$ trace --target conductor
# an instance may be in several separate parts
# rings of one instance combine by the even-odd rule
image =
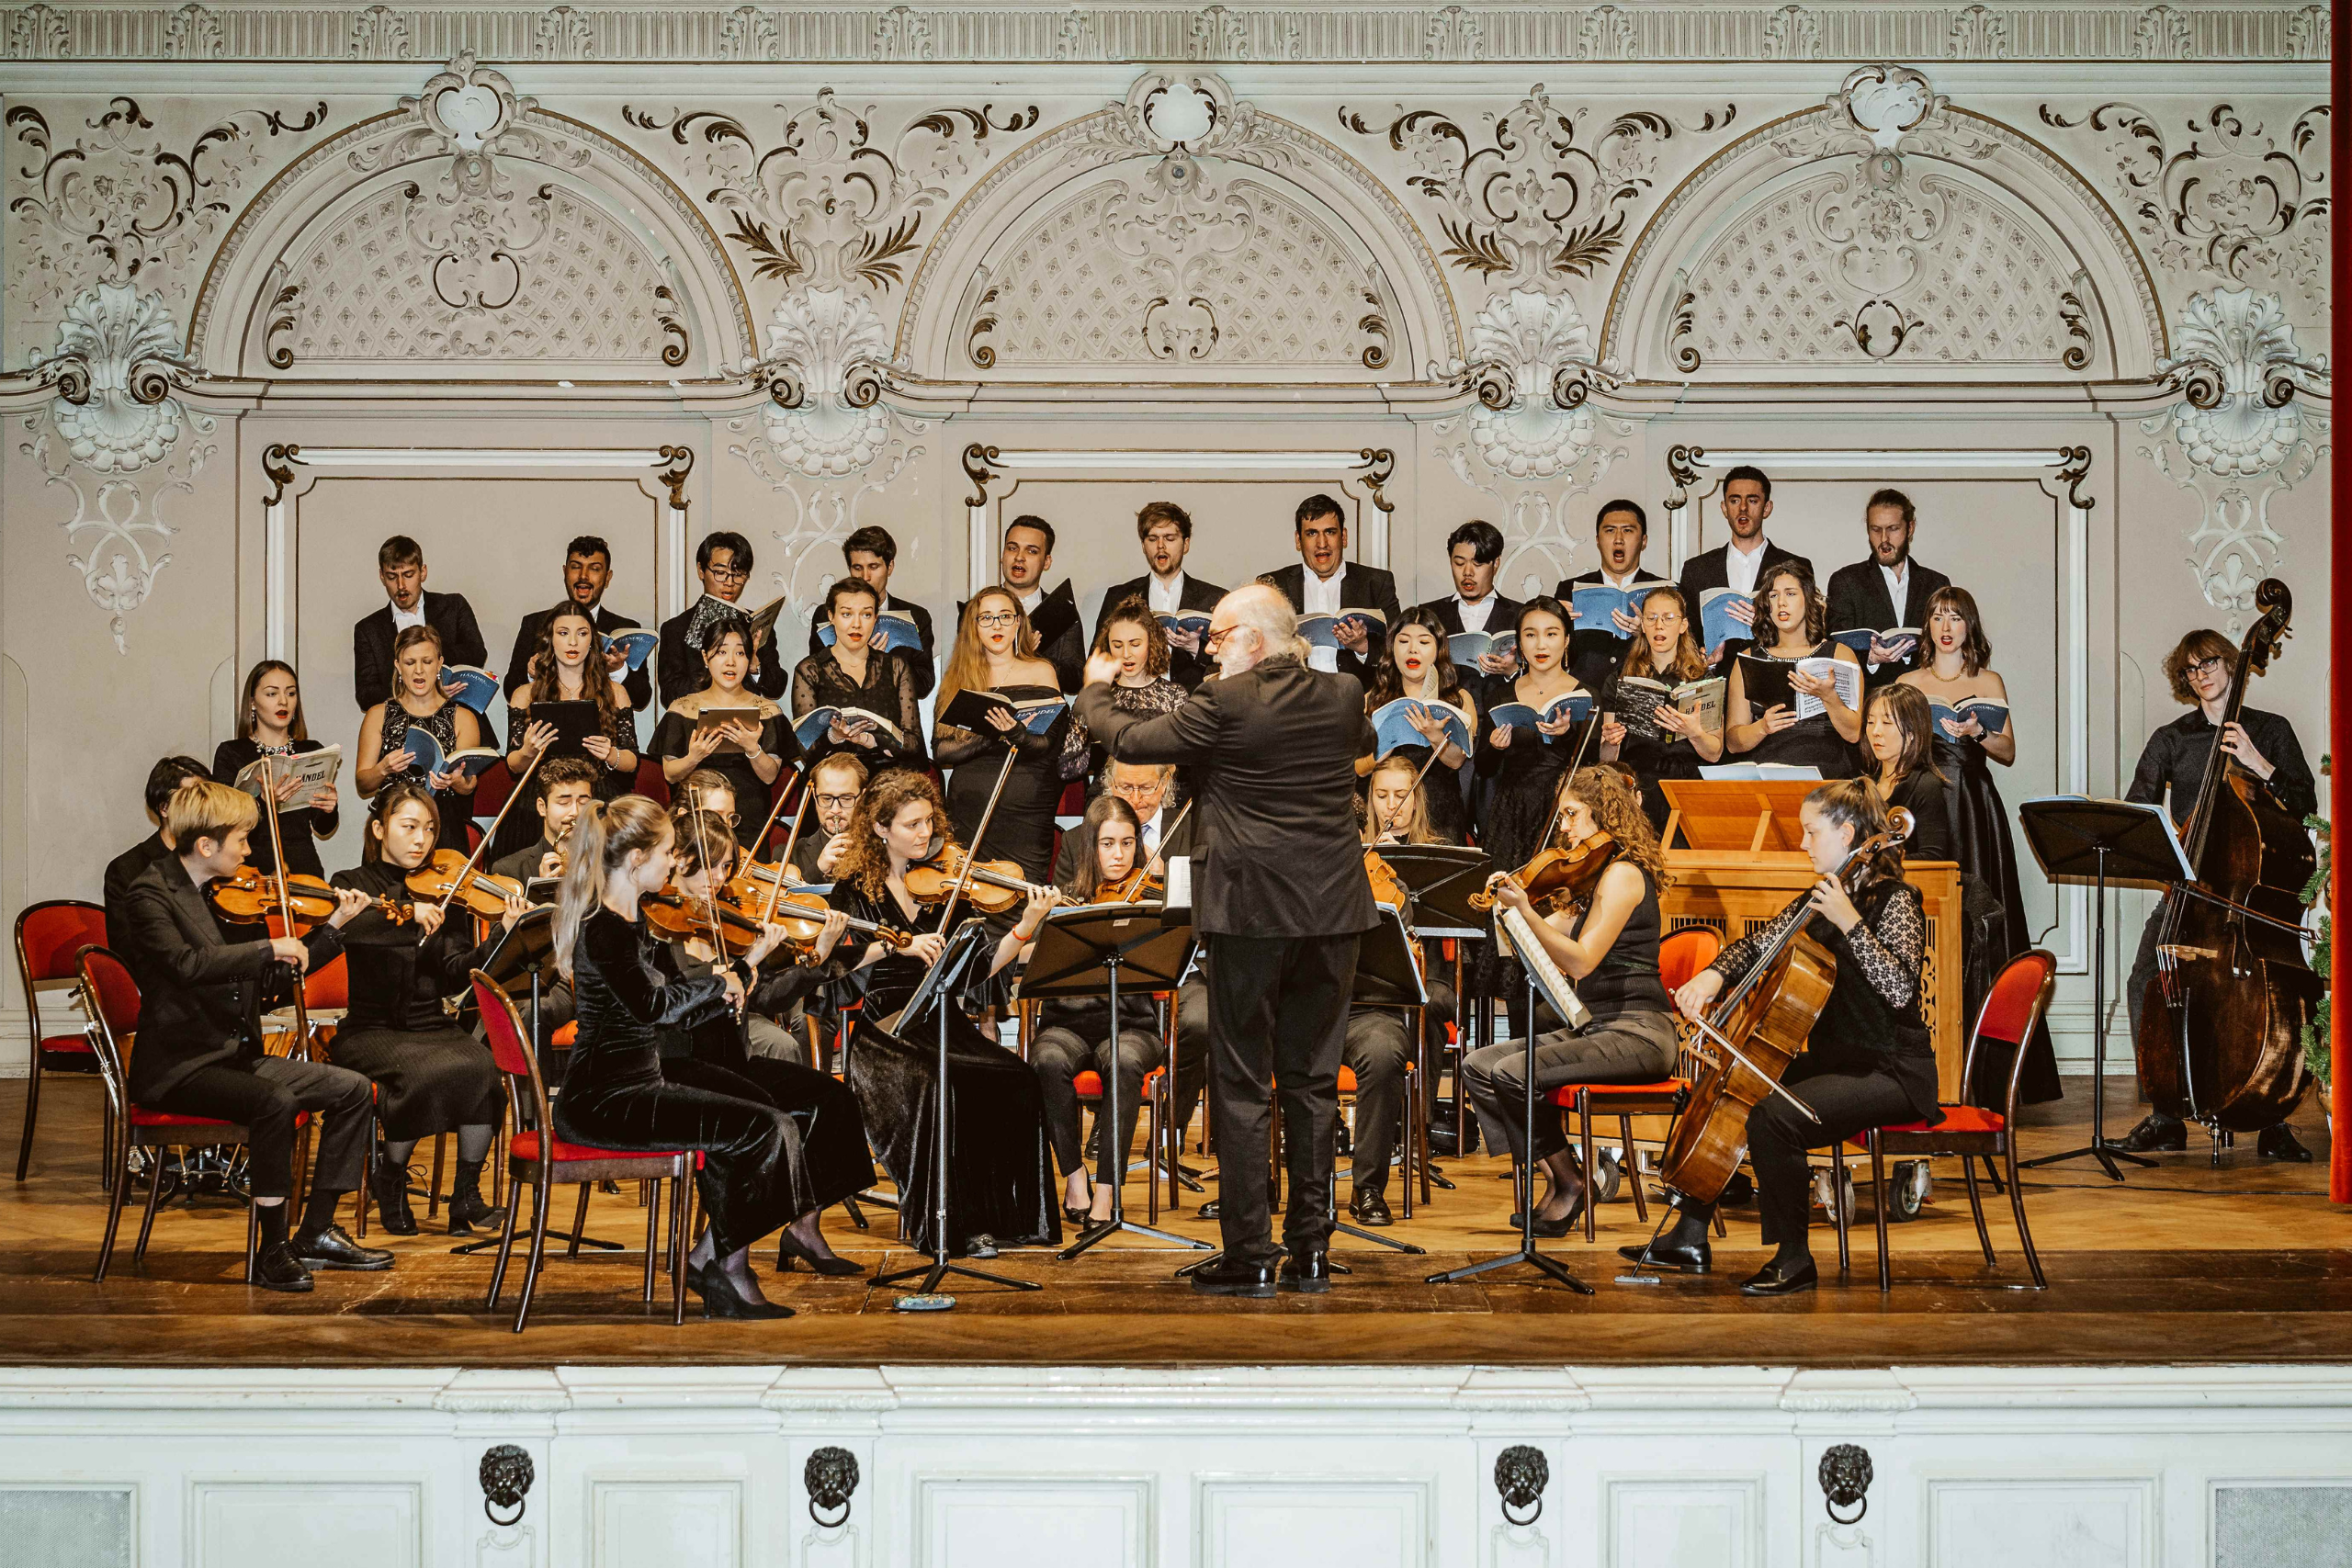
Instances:
[[[1282,1095],[1290,1186],[1280,1285],[1311,1293],[1329,1290],[1328,1247],[1337,1086],[1360,938],[1376,920],[1353,811],[1354,761],[1373,744],[1361,685],[1353,676],[1309,669],[1294,613],[1279,591],[1255,583],[1226,594],[1216,604],[1202,649],[1217,669],[1179,708],[1153,717],[1122,712],[1111,699],[1119,662],[1100,652],[1089,660],[1075,711],[1117,761],[1186,765],[1198,783],[1196,831],[1205,854],[1195,869],[1195,924],[1203,938],[1210,1004],[1210,1090],[1220,1146],[1222,1258],[1192,1274],[1193,1290],[1205,1294],[1271,1297],[1278,1285],[1268,1185],[1271,1096]]]

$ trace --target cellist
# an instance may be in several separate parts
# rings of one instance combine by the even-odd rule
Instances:
[[[2289,720],[2279,715],[2242,705],[2238,719],[2215,731],[2229,705],[2238,648],[2218,631],[2200,627],[2184,636],[2161,664],[2175,700],[2191,710],[2154,731],[2144,749],[2124,798],[2146,804],[2168,804],[2184,836],[2192,825],[2181,818],[2200,796],[2204,777],[2218,747],[2267,790],[2280,809],[2300,818],[2317,810],[2316,782]],[[2158,943],[2164,911],[2161,902],[2149,915],[2125,988],[2132,1039],[2137,1042],[2145,993],[2158,968]],[[2115,1146],[2134,1153],[2185,1150],[2186,1126],[2176,1105],[2159,1104]],[[2261,1132],[2256,1147],[2262,1157],[2300,1162],[2312,1158],[2284,1121]]]
[[[1797,920],[1836,960],[1835,982],[1805,1043],[1781,1082],[1813,1111],[1810,1117],[1776,1093],[1759,1100],[1747,1117],[1747,1145],[1756,1184],[1763,1240],[1778,1248],[1769,1263],[1741,1287],[1743,1295],[1777,1296],[1814,1289],[1818,1276],[1807,1245],[1811,1190],[1806,1153],[1880,1125],[1938,1120],[1937,1066],[1921,997],[1925,926],[1921,892],[1903,879],[1899,845],[1872,855],[1850,897],[1839,877],[1855,846],[1887,829],[1887,811],[1872,784],[1856,778],[1825,784],[1809,794],[1802,808],[1803,847],[1819,878],[1768,924],[1724,948],[1715,962],[1674,993],[1675,1007],[1695,1020]],[[1677,1194],[1675,1226],[1650,1243],[1620,1248],[1623,1256],[1643,1265],[1703,1273],[1712,1266],[1707,1231],[1713,1206]]]

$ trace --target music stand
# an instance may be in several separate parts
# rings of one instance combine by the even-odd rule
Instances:
[[[1112,1122],[1107,1130],[1098,1118],[1096,1134],[1104,1150],[1103,1164],[1115,1166],[1111,1215],[1089,1226],[1057,1257],[1071,1260],[1113,1234],[1126,1232],[1205,1251],[1209,1244],[1125,1220],[1123,1192],[1127,1151],[1112,1152],[1119,1104],[1119,1000],[1123,969],[1133,972],[1125,984],[1172,995],[1192,953],[1193,933],[1188,919],[1167,924],[1158,902],[1071,907],[1052,911],[1042,927],[1020,984],[1022,1000],[1108,998],[1113,1021],[1102,1104]],[[1157,1164],[1147,1160],[1151,1180],[1156,1179]]]
[[[2124,1180],[2118,1158],[2148,1168],[2156,1163],[2122,1149],[2104,1136],[2104,1063],[2107,1040],[2105,909],[2109,885],[2156,889],[2196,877],[2163,806],[2073,795],[2057,795],[2026,800],[2018,808],[2018,821],[2047,879],[2056,885],[2094,886],[2094,1082],[2092,1142],[2081,1147],[2021,1162],[2021,1168],[2037,1168],[2088,1155],[2096,1159],[2113,1180]]]
[[[949,1046],[949,1010],[964,972],[977,954],[994,947],[993,935],[983,919],[973,916],[960,925],[900,1014],[901,1021],[920,1020],[927,1008],[937,1011],[933,1256],[930,1262],[876,1278],[873,1283],[882,1287],[922,1275],[922,1282],[911,1296],[930,1298],[944,1277],[951,1273],[1021,1290],[1041,1290],[1038,1283],[996,1275],[951,1261],[947,1219],[950,1141],[948,1101]],[[938,1297],[938,1304],[953,1307],[954,1297]]]
[[[1465,1142],[1466,1098],[1462,1090],[1457,1063],[1487,1040],[1473,1022],[1476,1010],[1470,1006],[1463,982],[1465,959],[1462,943],[1488,939],[1488,914],[1469,906],[1467,899],[1484,889],[1495,867],[1481,849],[1446,844],[1376,846],[1379,854],[1405,885],[1411,899],[1414,932],[1424,940],[1452,940],[1456,942],[1454,968],[1455,1011],[1458,1030],[1454,1120],[1455,1149],[1458,1155]],[[1453,1190],[1455,1187],[1431,1161],[1426,1168],[1430,1183]],[[1426,1069],[1420,1041],[1416,1041],[1417,1055]]]
[[[1536,1250],[1532,1140],[1536,1100],[1535,1011],[1539,985],[1558,1017],[1571,1028],[1580,1027],[1591,1016],[1564,979],[1555,987],[1551,976],[1538,972],[1547,966],[1528,961],[1536,942],[1516,910],[1498,908],[1498,935],[1509,934],[1522,955],[1521,967],[1527,976],[1529,1025],[1524,1042],[1523,1072],[1523,1146],[1527,1169],[1524,1191],[1520,1200],[1521,1230],[1521,1247],[1511,1254],[1428,1277],[1428,1283],[1451,1283],[1512,1264],[1526,1263],[1580,1294],[1593,1295],[1594,1290],[1571,1273],[1563,1263]],[[1586,1173],[1588,1204],[1593,1201],[1590,1172]]]

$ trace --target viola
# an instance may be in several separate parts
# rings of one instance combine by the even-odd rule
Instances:
[[[780,874],[778,867],[763,863],[752,863],[722,889],[718,898],[722,906],[756,921],[764,917],[766,922],[783,928],[787,942],[801,948],[812,947],[820,935],[827,917],[833,912],[820,895],[802,889],[774,894]],[[848,917],[847,931],[884,942],[895,951],[902,951],[912,940],[911,934],[882,923]]]
[[[1712,1007],[1713,1034],[1731,1043],[1726,1050],[1703,1038],[1692,1050],[1703,1064],[1661,1156],[1660,1171],[1666,1184],[1693,1199],[1708,1202],[1718,1199],[1747,1151],[1748,1113],[1769,1094],[1787,1094],[1778,1081],[1804,1046],[1835,985],[1837,962],[1833,953],[1808,934],[1809,918],[1792,924]],[[1855,843],[1836,875],[1850,895],[1875,855],[1907,840],[1913,825],[1909,811],[1891,809],[1887,829]]]
[[[1608,833],[1593,834],[1569,849],[1549,848],[1539,851],[1525,865],[1503,875],[1524,890],[1532,903],[1541,907],[1548,901],[1573,903],[1589,901],[1603,871],[1614,861],[1619,846]],[[1490,909],[1496,901],[1491,889],[1471,895],[1466,901],[1473,908]]]
[[[1018,863],[1009,861],[982,861],[970,865],[969,880],[963,897],[975,908],[985,914],[1003,914],[1020,907],[1027,901],[1029,886]],[[962,846],[949,844],[928,860],[908,866],[904,878],[907,891],[920,905],[941,903],[954,891],[971,858]]]
[[[1417,968],[1426,973],[1426,956],[1423,942],[1412,929],[1410,894],[1408,888],[1376,850],[1367,847],[1363,852],[1364,865],[1375,902],[1396,911],[1406,928],[1408,944]]]
[[[479,870],[468,857],[450,848],[436,849],[424,865],[409,873],[404,882],[409,892],[420,900],[458,902],[484,919],[503,919],[509,898],[523,897],[523,885],[515,879],[499,876]]]
[[[2258,584],[2255,604],[2265,613],[2241,641],[2230,694],[2183,841],[2196,880],[2168,886],[2160,910],[2157,984],[2149,988],[2134,1045],[2142,1081],[2153,1103],[2233,1131],[2256,1132],[2285,1120],[2312,1081],[2301,1050],[2304,1032],[2322,1003],[2325,981],[2310,968],[2303,948],[2301,891],[2315,872],[2315,857],[2307,831],[2220,742],[2226,726],[2241,719],[2248,677],[2262,672],[2290,633],[2292,597],[2285,583],[2272,578]]]
[[[332,918],[338,907],[338,893],[325,880],[301,874],[289,874],[284,878],[286,899],[281,905],[279,880],[245,864],[228,876],[214,881],[207,889],[209,899],[221,919],[238,924],[257,924],[273,916],[290,915],[294,929],[289,934],[299,935]],[[376,908],[395,923],[408,920],[411,910],[385,895],[374,900]]]

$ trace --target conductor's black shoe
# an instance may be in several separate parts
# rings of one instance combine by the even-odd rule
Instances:
[[[1711,1248],[1705,1240],[1687,1245],[1662,1238],[1650,1243],[1624,1246],[1618,1248],[1622,1258],[1641,1267],[1705,1275],[1712,1268]]]
[[[2185,1151],[2187,1145],[2186,1124],[2182,1120],[2153,1111],[2115,1145],[2118,1149],[2131,1153],[2168,1152]]]
[[[1817,1270],[1812,1259],[1808,1257],[1794,1264],[1786,1264],[1775,1259],[1740,1286],[1741,1294],[1752,1296],[1775,1296],[1791,1294],[1815,1289],[1818,1281]]]
[[[1332,1280],[1327,1252],[1317,1250],[1303,1256],[1294,1255],[1285,1258],[1280,1266],[1278,1279],[1279,1288],[1307,1293],[1321,1293],[1330,1291]]]
[[[262,1247],[256,1258],[253,1283],[264,1289],[290,1293],[307,1292],[314,1289],[311,1274],[284,1242]]]
[[[2257,1151],[2261,1157],[2297,1163],[2308,1163],[2313,1158],[2312,1152],[2298,1140],[2289,1124],[2281,1122],[2262,1131],[2258,1137]]]
[[[1252,1262],[1222,1258],[1215,1263],[1202,1268],[1190,1276],[1193,1291],[1199,1294],[1271,1299],[1276,1292],[1276,1269],[1272,1259]]]
[[[293,1257],[306,1267],[363,1271],[385,1270],[392,1267],[393,1256],[389,1250],[363,1247],[354,1241],[338,1224],[314,1234],[305,1229],[295,1232],[288,1245]]]
[[[1360,1224],[1368,1226],[1385,1227],[1393,1224],[1391,1213],[1385,1200],[1385,1191],[1377,1187],[1358,1187],[1353,1191],[1349,1207],[1350,1215]]]

